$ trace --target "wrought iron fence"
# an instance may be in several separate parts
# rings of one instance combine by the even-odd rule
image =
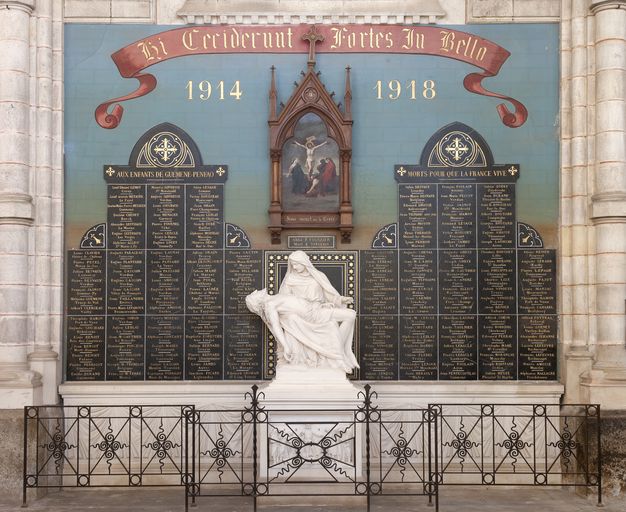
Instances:
[[[256,509],[258,497],[329,495],[363,497],[369,511],[372,496],[399,495],[424,497],[438,509],[439,487],[449,485],[571,485],[597,489],[598,503],[602,503],[600,435],[600,409],[599,405],[431,404],[427,408],[385,409],[375,403],[377,396],[368,384],[360,394],[354,410],[277,410],[263,407],[263,395],[255,384],[246,396],[247,405],[241,409],[202,410],[192,406],[135,406],[26,407],[24,411],[24,450],[23,499],[26,504],[27,489],[47,487],[106,487],[185,486],[185,507],[205,496],[250,496]]]
[[[125,406],[25,407],[24,412],[23,500],[25,504],[28,488],[63,487],[129,487],[152,486],[180,486],[185,484],[181,478],[184,469],[185,445],[184,420],[187,411],[192,411],[194,406]]]
[[[601,461],[600,440],[600,405],[474,404],[438,404],[429,406],[433,411],[437,411],[440,460],[440,468],[437,472],[439,485],[490,485],[583,486],[597,489],[598,503],[602,503]]]
[[[438,492],[436,478],[431,466],[431,459],[438,457],[430,451],[437,446],[431,437],[436,433],[432,427],[434,418],[428,409],[380,409],[373,402],[377,395],[367,384],[359,396],[360,402],[355,409],[312,410],[308,409],[267,410],[261,403],[264,396],[255,385],[247,396],[250,405],[241,411],[205,410],[189,410],[186,417],[186,430],[190,436],[190,454],[186,459],[186,508],[198,498],[236,495],[251,496],[256,511],[258,497],[323,496],[363,497],[369,511],[371,496],[388,495],[425,496],[438,507]]]

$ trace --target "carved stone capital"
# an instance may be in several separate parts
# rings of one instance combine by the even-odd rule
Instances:
[[[35,0],[0,0],[0,11],[4,9],[8,9],[9,10],[14,9],[21,10],[28,13],[29,15],[34,11],[35,7]]]
[[[590,7],[590,11],[594,14],[604,10],[621,9],[626,9],[626,0],[592,0]]]

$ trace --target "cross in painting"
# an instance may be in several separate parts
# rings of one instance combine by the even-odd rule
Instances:
[[[315,65],[315,47],[316,43],[324,41],[324,36],[317,32],[316,26],[314,24],[309,30],[309,31],[302,36],[302,40],[309,41],[309,54],[307,63],[309,68],[313,68]]]

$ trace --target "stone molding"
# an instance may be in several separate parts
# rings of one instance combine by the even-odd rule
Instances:
[[[604,10],[621,9],[626,9],[626,0],[600,0],[596,1],[592,1],[590,8],[591,13],[595,14],[599,12]]]
[[[626,192],[605,192],[607,193],[596,194],[591,197],[592,205],[592,214],[591,219],[594,224],[618,222],[616,223],[624,223],[626,220]]]
[[[0,9],[6,8],[7,9],[18,9],[26,12],[30,15],[34,11],[35,7],[35,0],[0,0]]]
[[[626,409],[626,395],[623,390],[626,386],[626,371],[622,369],[594,369],[583,374],[580,379],[580,384],[582,391],[583,399],[589,403],[598,403],[604,408],[614,410],[622,410]]]
[[[163,7],[168,8],[170,3],[177,1],[175,0],[63,0],[64,17],[66,22],[85,23],[93,22],[102,23],[151,23],[156,22],[155,9]],[[178,0],[178,4],[182,5],[182,0]],[[62,0],[54,0],[60,2]]]
[[[2,365],[0,368],[0,389],[4,388],[13,389],[31,389],[42,385],[42,376],[37,372],[24,369],[20,367],[13,368],[9,366]]]
[[[82,381],[78,382],[65,382],[58,387],[66,406],[86,404],[97,405],[140,404],[165,405],[190,403],[195,404],[229,404],[234,408],[244,401],[243,396],[255,383],[263,387],[270,383],[263,381],[195,381],[173,382],[144,381],[136,382],[101,382]],[[379,403],[411,403],[412,405],[434,403],[515,403],[519,404],[538,403],[558,404],[564,389],[562,383],[533,381],[491,382],[446,381],[442,382],[377,382],[373,388],[379,395]],[[355,386],[361,387],[366,382],[354,381]]]
[[[378,0],[374,1],[358,0],[317,0],[309,2],[303,2],[299,0],[268,0],[262,1],[236,0],[187,0],[177,14],[189,24],[235,24],[330,23],[370,23],[374,24],[391,23],[435,23],[446,15],[438,0]]]
[[[4,193],[0,195],[0,224],[15,224],[28,226],[32,226],[34,222],[34,210],[33,199],[31,195],[20,193]]]
[[[561,0],[546,0],[540,1],[518,0],[466,0],[467,23],[488,23],[521,22],[526,23],[537,22],[560,21]]]

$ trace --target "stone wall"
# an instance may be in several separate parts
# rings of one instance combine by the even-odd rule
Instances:
[[[609,499],[626,493],[626,411],[607,411],[602,413],[602,433],[601,440],[603,471],[603,490]]]
[[[626,492],[626,411],[604,410],[601,414],[601,433],[602,477],[603,501],[614,502],[616,498],[622,498]],[[592,469],[597,468],[598,460],[598,454],[594,443],[592,451],[588,454]],[[597,426],[596,422],[590,422],[587,434],[593,440],[597,434]]]

